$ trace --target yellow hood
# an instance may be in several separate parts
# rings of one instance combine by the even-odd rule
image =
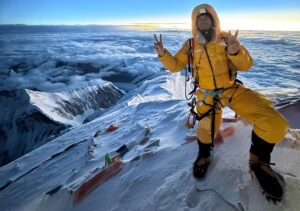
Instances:
[[[197,17],[200,13],[200,9],[202,11],[204,8],[206,11],[206,13],[210,13],[214,20],[215,26],[215,32],[213,37],[210,42],[215,43],[218,39],[218,37],[221,31],[220,26],[220,22],[217,14],[213,7],[208,4],[202,4],[197,6],[193,9],[192,16],[192,31],[194,39],[198,41],[199,43],[203,44],[205,43],[205,39],[202,34],[198,31],[196,21],[197,21]]]

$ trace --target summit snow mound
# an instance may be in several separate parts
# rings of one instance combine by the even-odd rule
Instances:
[[[252,125],[241,120],[236,122],[223,123],[222,127],[234,126],[236,132],[234,136],[225,139],[223,144],[216,146],[206,179],[201,181],[196,181],[192,174],[192,165],[197,155],[198,146],[196,142],[185,143],[185,135],[191,133],[196,133],[196,128],[189,130],[184,127],[188,112],[187,101],[183,100],[180,93],[173,94],[171,89],[161,84],[169,83],[165,76],[158,76],[153,83],[149,81],[129,93],[125,99],[110,109],[110,112],[105,113],[86,124],[76,127],[52,141],[0,169],[1,187],[9,180],[19,179],[0,191],[0,210],[29,210],[178,210],[300,210],[298,200],[300,193],[300,168],[297,164],[300,158],[300,151],[295,145],[300,142],[292,129],[286,137],[293,141],[286,139],[275,147],[272,159],[277,165],[273,168],[283,175],[286,185],[283,201],[276,205],[269,203],[261,192],[257,183],[253,180],[248,172],[248,162]],[[105,163],[105,155],[116,150],[123,145],[141,140],[144,136],[146,126],[151,128],[150,140],[160,139],[160,144],[146,153],[139,145],[122,158],[123,168],[119,173],[95,189],[79,203],[74,206],[74,191],[99,172]],[[105,131],[113,124],[119,126],[115,131],[102,133],[97,131]],[[173,81],[177,84],[175,76],[169,75]],[[297,118],[298,113],[288,118]],[[193,204],[189,203],[191,199],[195,199]],[[139,159],[130,159],[140,155]],[[125,103],[136,98],[129,104]],[[54,158],[45,163],[50,157]],[[147,92],[152,89],[151,93]]]

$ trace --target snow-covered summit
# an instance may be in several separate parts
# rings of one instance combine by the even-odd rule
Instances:
[[[192,172],[192,163],[196,157],[197,151],[197,145],[194,141],[185,145],[185,136],[189,133],[195,133],[195,129],[189,130],[184,127],[188,112],[187,102],[181,94],[176,93],[171,90],[181,90],[184,79],[178,73],[161,75],[140,85],[107,112],[102,114],[86,124],[75,127],[63,135],[18,159],[0,168],[0,186],[3,187],[9,180],[14,181],[0,192],[0,209],[29,210],[97,210],[159,210],[267,210],[300,210],[298,199],[300,192],[300,170],[296,163],[300,157],[300,150],[294,145],[300,142],[297,129],[290,132],[286,140],[275,148],[271,160],[277,163],[275,168],[282,173],[287,184],[283,202],[276,206],[267,202],[255,182],[248,173],[248,157],[252,126],[243,121],[223,124],[222,128],[230,125],[235,127],[237,133],[232,137],[225,139],[225,143],[216,147],[214,152],[213,161],[208,173],[206,181],[198,182],[193,179]],[[141,152],[138,146],[123,157],[124,167],[121,172],[95,190],[77,205],[73,205],[73,196],[71,192],[94,175],[104,164],[105,153],[112,152],[121,146],[142,139],[145,131],[145,127],[151,127],[151,139],[160,139],[160,146],[155,148],[151,152],[143,154],[139,160],[130,162],[135,155]],[[188,197],[193,194],[195,187],[200,190],[194,197],[198,198],[198,204],[192,209],[187,206],[186,202]],[[95,137],[95,133],[99,130],[105,131],[112,124],[120,126],[117,130]],[[40,165],[58,152],[63,152],[43,165]],[[61,187],[55,194],[45,194],[57,187]],[[230,111],[226,111],[227,116],[233,115]],[[297,112],[292,118],[300,117]],[[67,152],[63,150],[73,145]]]

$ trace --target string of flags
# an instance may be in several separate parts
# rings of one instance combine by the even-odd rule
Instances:
[[[146,125],[144,136],[141,140],[137,141],[133,141],[127,144],[123,145],[116,150],[112,152],[106,153],[104,158],[105,160],[105,164],[101,170],[101,171],[97,173],[92,177],[86,181],[75,190],[72,194],[74,193],[74,199],[73,204],[75,205],[81,202],[85,198],[93,191],[110,179],[119,173],[123,168],[123,164],[122,160],[123,156],[131,150],[137,145],[142,146],[142,154],[138,153],[138,154],[128,162],[132,162],[140,159],[143,155],[153,151],[152,148],[160,146],[160,139],[155,139],[151,140],[150,137],[152,135],[150,127]],[[119,128],[118,126],[111,125],[105,133],[113,131]],[[98,131],[95,133],[94,137],[98,137],[100,135],[105,134]]]

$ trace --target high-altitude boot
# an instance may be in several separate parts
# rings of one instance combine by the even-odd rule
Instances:
[[[283,193],[283,183],[284,181],[281,175],[273,170],[270,166],[275,164],[270,162],[271,158],[271,153],[275,145],[265,141],[259,137],[252,131],[252,142],[250,150],[249,165],[249,170],[252,176],[256,178],[263,192],[266,196],[268,200],[271,199],[275,202],[277,201],[281,201]]]
[[[197,142],[199,147],[198,155],[193,165],[193,174],[195,178],[200,179],[204,177],[211,160],[210,157],[210,151],[212,148],[212,144],[207,144],[201,143],[197,138]]]

